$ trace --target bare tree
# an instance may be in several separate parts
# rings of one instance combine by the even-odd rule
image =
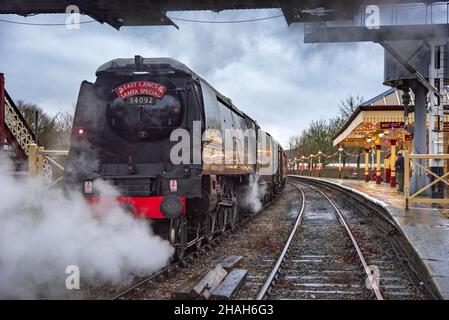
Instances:
[[[340,116],[342,117],[344,121],[347,121],[351,116],[363,102],[363,97],[358,95],[354,96],[350,94],[347,98],[343,99],[340,100],[339,109]]]
[[[289,139],[290,149],[295,150],[294,154],[300,156],[302,155],[307,156],[311,154],[316,154],[320,151],[326,155],[334,154],[337,150],[333,145],[333,138],[337,133],[345,124],[363,101],[363,97],[356,95],[357,96],[350,95],[346,98],[341,100],[339,106],[339,115],[328,120],[313,121],[307,129],[303,130],[300,134]],[[359,155],[361,148],[346,148],[342,155],[343,164],[345,165],[349,157],[346,153]],[[335,159],[323,159],[323,165],[328,163],[328,161],[335,161]],[[360,157],[356,155],[357,165],[359,167],[360,161]]]
[[[40,107],[35,104],[26,102],[22,100],[17,100],[16,104],[18,108],[25,120],[35,133],[37,137],[39,145],[49,148],[67,149],[69,145],[69,140],[73,119],[72,115],[67,112],[63,113],[58,113],[52,116],[48,114]]]
[[[70,136],[72,127],[73,119],[73,115],[67,112],[59,113],[57,119],[55,128],[54,135],[52,135],[52,139],[50,140],[50,144],[53,148],[60,149],[68,149],[70,144]]]
[[[335,123],[330,120],[320,120],[316,121],[313,121],[308,128],[304,130],[298,135],[290,138],[289,140],[291,148],[296,156],[308,156],[311,154],[317,155],[320,150],[323,154],[320,160],[322,161],[323,165],[327,164],[332,159],[325,158],[324,155],[329,155],[335,152],[332,139],[335,131],[336,133]]]

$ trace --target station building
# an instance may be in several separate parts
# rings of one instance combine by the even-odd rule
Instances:
[[[379,95],[361,104],[355,111],[339,132],[337,132],[333,139],[333,143],[335,147],[340,148],[359,147],[365,150],[364,164],[365,172],[365,181],[375,180],[379,184],[383,182],[390,183],[393,188],[396,184],[396,174],[394,166],[397,152],[402,150],[406,150],[413,154],[413,139],[414,113],[410,112],[407,116],[404,116],[403,92],[397,88],[392,88]],[[449,153],[449,113],[446,106],[443,117],[437,118],[432,120],[438,122],[434,125],[440,133],[440,143],[443,144],[443,150]],[[414,106],[414,95],[410,91],[410,106]],[[427,114],[427,129],[429,124],[429,114]]]

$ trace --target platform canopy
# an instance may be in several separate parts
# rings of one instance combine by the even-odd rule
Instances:
[[[151,0],[46,0],[9,0],[0,2],[0,14],[16,14],[25,16],[38,14],[59,13],[66,13],[67,6],[72,5],[78,6],[81,12],[102,23],[107,23],[117,29],[123,26],[150,25],[176,25],[165,13],[169,11],[181,11],[204,10],[219,11],[237,9],[262,9],[277,8],[281,10],[287,23],[302,22],[345,21],[353,19],[360,11],[360,7],[374,4],[383,5],[408,3],[431,3],[431,1],[405,0],[347,0],[343,1],[327,0]],[[315,41],[320,39],[311,39]]]
[[[377,96],[361,104],[352,115],[340,131],[334,136],[333,145],[340,147],[362,147],[369,148],[373,146],[376,140],[380,140],[382,144],[388,146],[389,140],[407,141],[412,138],[408,131],[404,130],[404,109],[401,97],[402,91],[392,88]],[[413,123],[413,114],[410,114],[408,118],[409,122]],[[412,104],[415,98],[411,92]]]

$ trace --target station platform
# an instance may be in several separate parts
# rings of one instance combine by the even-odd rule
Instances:
[[[433,281],[436,288],[443,299],[449,299],[449,209],[436,208],[426,204],[411,204],[408,211],[405,210],[405,202],[401,193],[397,192],[395,188],[391,188],[387,183],[379,184],[372,182],[366,182],[358,180],[345,180],[325,178],[319,178],[321,179],[358,193],[375,202],[385,208],[389,213],[416,252]],[[317,178],[304,177],[304,178],[317,179]]]

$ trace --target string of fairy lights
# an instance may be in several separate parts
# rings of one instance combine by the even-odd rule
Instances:
[[[314,159],[316,159],[315,165],[318,165],[318,167],[321,167],[323,163],[326,159],[331,159],[338,156],[339,161],[339,165],[341,168],[342,156],[343,154],[349,157],[356,158],[361,156],[364,154],[364,150],[360,153],[356,154],[350,153],[340,147],[335,153],[331,154],[326,154],[321,151],[317,151],[319,152],[315,154],[311,154],[308,156],[304,156],[304,155],[296,157],[293,159],[289,159],[290,166],[295,166],[293,165],[301,166],[303,169],[305,165],[307,165],[312,168]]]

